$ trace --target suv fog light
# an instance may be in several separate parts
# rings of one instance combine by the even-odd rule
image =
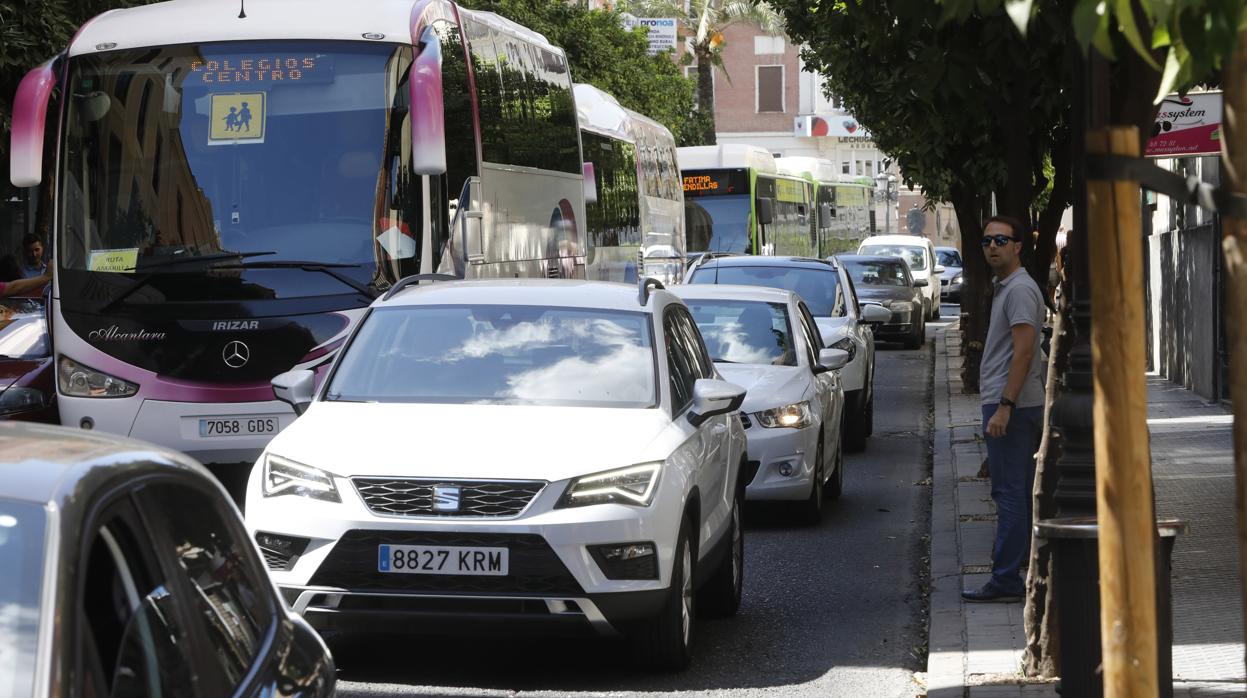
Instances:
[[[268,568],[277,571],[287,571],[291,569],[305,550],[310,539],[280,535],[257,530],[255,537]]]
[[[791,477],[794,472],[794,464],[790,461],[783,461],[778,467],[778,473],[784,477]]]
[[[608,579],[616,580],[658,579],[656,547],[653,542],[633,542],[628,543],[588,546],[589,552]]]

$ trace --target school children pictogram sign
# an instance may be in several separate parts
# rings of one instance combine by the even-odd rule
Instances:
[[[247,93],[211,94],[211,120],[209,136],[209,144],[244,143],[263,143],[265,134],[266,95],[262,92]]]

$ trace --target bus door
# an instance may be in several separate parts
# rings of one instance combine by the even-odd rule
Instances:
[[[753,254],[766,255],[773,255],[775,251],[776,197],[776,179],[758,174],[755,184],[754,203],[755,242]]]

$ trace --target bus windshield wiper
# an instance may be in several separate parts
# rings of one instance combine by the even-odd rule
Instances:
[[[257,251],[253,252],[223,252],[199,255],[180,256],[150,264],[143,264],[142,275],[136,278],[120,293],[98,309],[96,313],[106,313],[117,306],[127,298],[150,281],[154,273],[152,270],[167,267],[193,263],[193,262],[210,263],[228,260],[239,260],[252,257],[276,254],[276,251]]]
[[[320,272],[332,277],[362,294],[374,299],[378,294],[377,290],[335,270],[341,268],[353,268],[359,266],[354,264],[293,260],[260,260],[252,262],[241,262],[236,266],[246,269],[271,269],[292,268],[312,272]]]

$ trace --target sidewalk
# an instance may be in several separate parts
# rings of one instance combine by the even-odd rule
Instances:
[[[988,577],[995,519],[988,480],[975,477],[986,454],[980,435],[981,417],[977,395],[962,395],[960,337],[955,324],[937,334],[934,376],[934,462],[931,549],[931,604],[927,685],[931,698],[976,698],[1057,696],[1055,683],[1028,683],[1020,672],[1025,636],[1021,603],[968,605],[960,601],[961,589],[979,587]],[[1150,375],[1148,385],[1148,408],[1158,515],[1188,519],[1191,531],[1177,540],[1173,560],[1174,668],[1175,696],[1247,696],[1243,658],[1243,632],[1239,598],[1230,413],[1222,406],[1208,403],[1169,382]]]

